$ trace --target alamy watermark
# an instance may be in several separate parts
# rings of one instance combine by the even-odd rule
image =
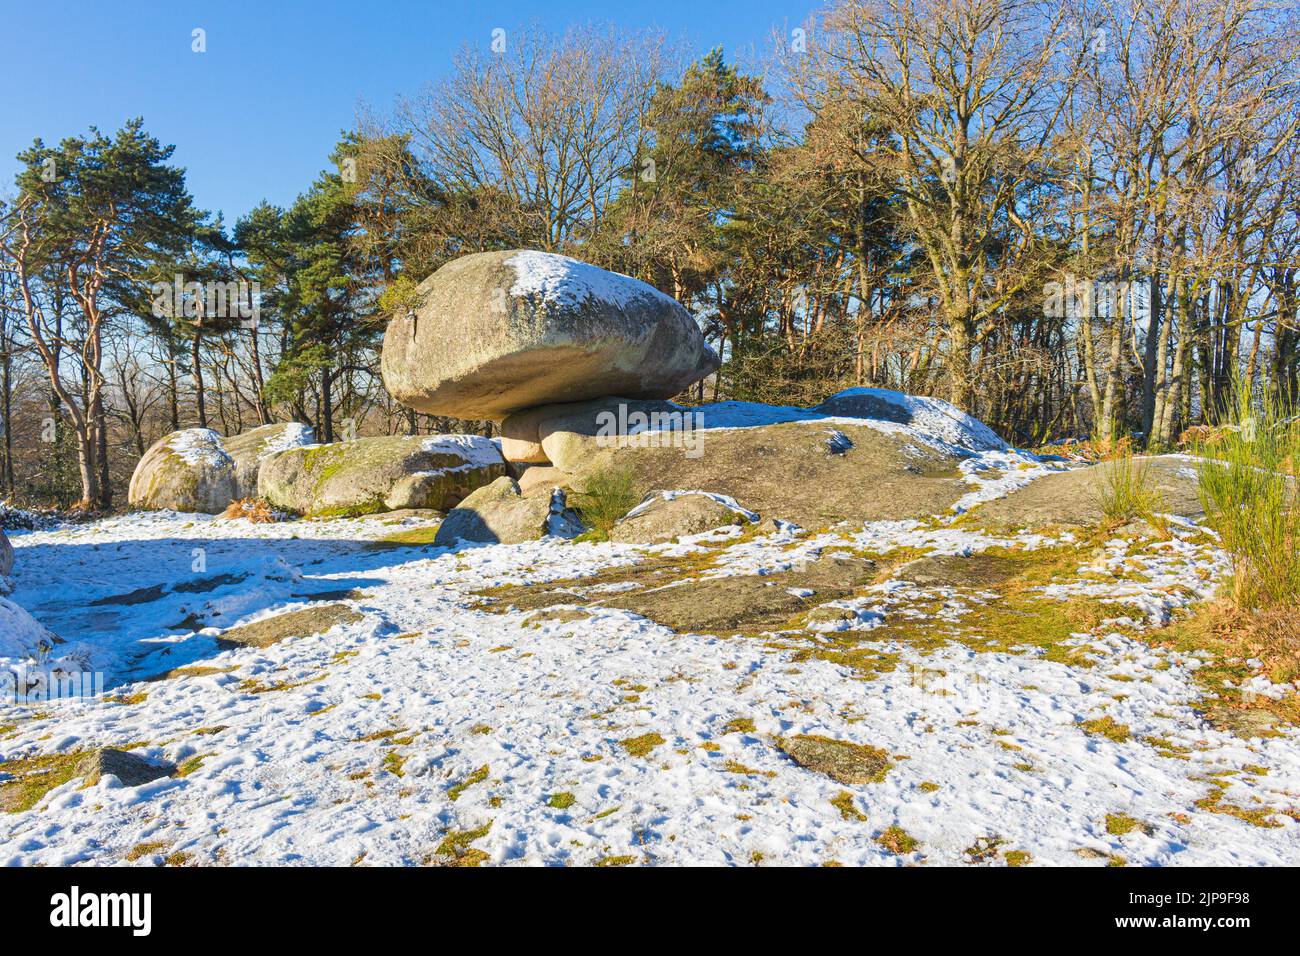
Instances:
[[[72,670],[35,663],[29,666],[21,664],[0,669],[0,702],[17,706],[26,706],[42,704],[57,700],[102,698],[105,690],[105,676],[103,672]]]
[[[631,444],[637,447],[658,448],[680,448],[684,450],[684,457],[694,459],[703,455],[704,417],[702,412],[686,409],[645,411],[629,408],[627,403],[620,403],[616,410],[602,410],[596,416],[596,442],[599,447],[617,447]]]
[[[1046,283],[1043,288],[1043,316],[1050,318],[1111,318],[1122,315],[1141,320],[1150,316],[1150,283],[1145,281],[1098,280],[1066,275],[1061,282],[1054,281]]]
[[[177,273],[171,282],[158,281],[151,285],[153,315],[157,318],[218,319],[238,319],[244,328],[256,329],[260,318],[260,284],[256,281],[185,281],[184,275]]]

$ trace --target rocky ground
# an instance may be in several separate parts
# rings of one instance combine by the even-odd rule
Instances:
[[[0,864],[363,864],[1276,864],[1300,862],[1300,741],[1296,686],[1272,684],[1257,663],[1194,637],[1227,563],[1193,513],[1097,534],[1085,474],[1014,452],[987,452],[962,467],[963,496],[935,518],[834,523],[810,529],[768,519],[654,545],[560,541],[432,549],[437,519],[421,512],[266,524],[174,513],[136,514],[63,529],[15,532],[14,600],[108,677],[109,699],[0,709]],[[99,747],[133,754],[148,781],[130,787]]]

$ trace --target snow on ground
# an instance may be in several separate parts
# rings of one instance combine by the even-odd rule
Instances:
[[[675,633],[629,611],[596,607],[586,619],[486,612],[474,595],[486,588],[587,576],[611,567],[731,545],[709,575],[773,574],[837,549],[970,555],[1000,547],[1049,548],[1072,539],[1028,534],[1002,537],[941,522],[884,522],[808,535],[788,525],[763,538],[734,529],[658,547],[550,541],[459,550],[374,545],[382,537],[427,526],[426,519],[348,519],[266,524],[158,512],[12,536],[17,553],[14,599],[59,636],[90,651],[113,697],[0,708],[0,758],[117,746],[183,766],[187,774],[130,789],[111,776],[84,790],[78,779],[55,788],[29,811],[0,814],[0,864],[191,862],[209,864],[420,864],[451,840],[497,863],[898,864],[967,862],[969,847],[993,838],[1046,864],[1294,864],[1300,861],[1300,734],[1246,741],[1211,728],[1193,707],[1203,693],[1193,678],[1205,659],[1142,642],[1139,629],[1210,593],[1224,558],[1193,526],[1174,522],[1171,539],[1107,541],[1052,598],[1084,593],[1114,602],[1116,617],[1069,640],[1094,666],[1075,667],[1026,647],[987,651],[956,640],[928,649],[891,638],[877,648],[898,661],[872,678],[780,640]],[[992,594],[913,585],[903,564],[885,583],[842,603],[855,618],[807,637],[825,642],[901,619],[948,626],[974,615]],[[894,763],[883,782],[846,787],[786,759],[771,740],[803,732],[880,747]],[[263,648],[220,649],[223,628],[312,603],[313,598],[350,605],[362,620]],[[919,842],[911,852],[894,853],[876,839],[896,824]],[[1205,806],[1210,798],[1266,815],[1268,828]],[[1129,727],[1129,739],[1116,741],[1083,728],[1104,717]],[[1114,814],[1141,822],[1127,833],[1107,832]],[[188,676],[146,680],[183,665],[196,669]]]

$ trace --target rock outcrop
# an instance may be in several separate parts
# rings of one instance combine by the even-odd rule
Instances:
[[[418,286],[414,308],[389,322],[382,353],[383,380],[394,399],[423,412],[460,418],[500,420],[521,410],[541,405],[619,395],[642,399],[669,398],[718,369],[719,361],[689,313],[679,303],[645,283],[564,256],[532,251],[474,253],[449,262]]]
[[[259,473],[258,492],[271,506],[304,516],[354,516],[392,510],[413,509],[450,510],[471,492],[505,474],[505,464],[495,443],[485,437],[469,435],[445,435],[437,436],[384,436],[296,448],[274,454],[264,461]]]
[[[1105,469],[1115,466],[1110,463],[1102,463],[1047,475],[1005,496],[979,506],[971,513],[974,522],[987,525],[1037,528],[1055,525],[1079,527],[1099,524],[1103,518],[1102,491],[1106,484]],[[1187,457],[1175,455],[1134,458],[1131,467],[1145,470],[1151,489],[1158,497],[1157,511],[1199,520],[1205,517],[1194,463]]]
[[[566,507],[564,491],[559,490],[526,496],[521,495],[519,486],[512,478],[503,477],[471,494],[449,513],[435,535],[435,546],[454,546],[459,543],[519,543],[549,536],[572,538],[583,532],[583,527],[576,514]]]
[[[538,407],[506,418],[502,432],[531,458],[551,463],[530,464],[523,476],[537,470],[537,484],[582,489],[587,477],[607,470],[629,470],[637,493],[677,488],[731,497],[764,518],[787,520],[811,529],[847,521],[919,518],[945,512],[972,488],[962,475],[961,464],[980,452],[1010,450],[986,425],[943,401],[865,387],[842,392],[813,409],[731,401],[689,408],[669,402],[615,397]]]
[[[157,779],[174,776],[178,769],[171,763],[155,763],[130,752],[111,748],[98,748],[85,756],[77,765],[76,775],[84,778],[86,786],[95,786],[103,776],[113,775],[125,786],[136,787]]]

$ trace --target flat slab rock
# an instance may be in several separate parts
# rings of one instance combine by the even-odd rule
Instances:
[[[972,519],[979,524],[1033,528],[1056,525],[1080,527],[1095,525],[1103,519],[1102,496],[1106,481],[1106,469],[1114,467],[1112,463],[1103,462],[1071,470],[1046,475],[1003,497],[983,504],[972,511]],[[1179,455],[1134,458],[1132,468],[1147,468],[1150,482],[1162,499],[1158,511],[1199,520],[1205,515],[1199,495],[1194,463]]]
[[[639,505],[616,523],[609,533],[610,540],[622,543],[637,543],[652,544],[672,541],[680,537],[703,533],[728,525],[747,523],[749,518],[729,506],[702,493],[669,493],[653,492]]]
[[[363,615],[346,604],[336,603],[309,607],[300,610],[287,612],[227,630],[218,639],[218,645],[224,648],[245,647],[267,647],[287,638],[313,636],[324,633],[338,625],[355,623],[364,619]]]
[[[689,313],[678,302],[647,284],[562,255],[524,250],[469,254],[444,265],[418,287],[413,310],[392,320],[385,333],[381,365],[385,387],[399,402],[426,413],[466,419],[502,420],[511,413],[534,406],[617,395],[635,398],[668,398],[715,371],[720,363]]]

